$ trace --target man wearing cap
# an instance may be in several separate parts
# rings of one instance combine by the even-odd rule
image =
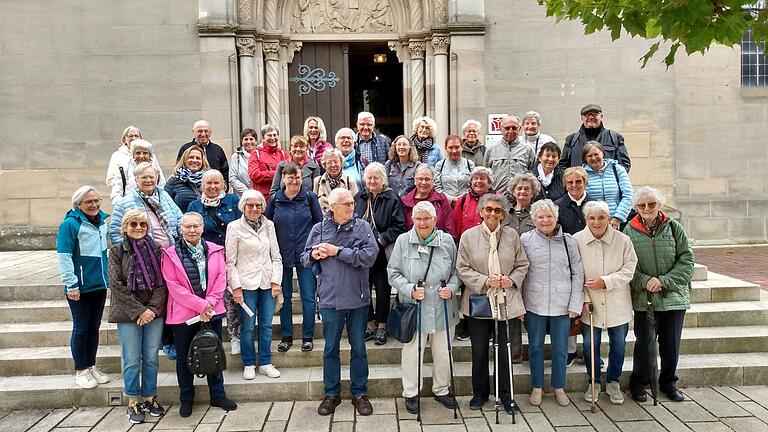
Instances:
[[[589,104],[581,108],[581,117],[582,125],[579,130],[567,136],[564,144],[563,153],[559,163],[563,169],[582,165],[582,150],[587,141],[597,141],[604,147],[605,151],[604,157],[617,160],[629,173],[631,162],[624,141],[624,137],[615,131],[604,128],[603,123],[603,110],[598,104]]]

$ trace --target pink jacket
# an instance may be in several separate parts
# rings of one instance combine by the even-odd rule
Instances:
[[[208,262],[206,298],[200,298],[195,294],[174,246],[164,249],[162,257],[162,273],[168,287],[168,298],[166,324],[180,324],[204,311],[208,303],[212,305],[217,316],[226,312],[223,296],[226,286],[226,266],[223,247],[210,242],[206,242],[208,249]]]

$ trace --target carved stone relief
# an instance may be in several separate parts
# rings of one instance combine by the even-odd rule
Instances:
[[[293,15],[293,23],[291,29],[292,33],[332,33],[377,32],[392,32],[396,31],[389,0],[297,0]]]
[[[255,52],[255,38],[247,36],[245,37],[236,37],[236,45],[238,52],[240,56],[254,56]]]
[[[450,42],[450,37],[441,35],[439,36],[434,36],[431,41],[434,52],[437,55],[444,54],[448,54],[448,49]]]
[[[280,46],[279,42],[273,41],[267,41],[263,43],[263,51],[265,59],[269,61],[279,61],[279,54]]]
[[[252,24],[252,8],[251,4],[252,0],[239,0],[238,5],[238,22],[241,24]]]

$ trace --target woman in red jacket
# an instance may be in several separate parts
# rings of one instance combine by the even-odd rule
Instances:
[[[277,166],[280,162],[288,159],[288,155],[279,145],[279,130],[274,126],[270,124],[266,124],[261,129],[262,143],[253,150],[248,160],[248,172],[251,179],[252,188],[259,191],[268,199],[271,185],[276,172]]]

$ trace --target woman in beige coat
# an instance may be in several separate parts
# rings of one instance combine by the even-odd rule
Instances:
[[[506,347],[506,329],[512,327],[511,340],[513,359],[521,354],[521,321],[525,311],[520,290],[529,266],[527,257],[516,231],[508,226],[502,226],[501,222],[509,213],[509,204],[504,196],[487,193],[481,197],[477,208],[483,220],[481,224],[466,231],[461,236],[457,258],[457,268],[459,277],[466,287],[461,300],[461,312],[467,317],[472,347],[472,378],[473,396],[470,402],[470,409],[479,410],[488,399],[490,392],[488,340],[493,333],[496,321],[491,318],[471,317],[469,295],[488,295],[489,299],[498,299],[501,303],[506,299],[506,308],[501,308],[498,345]],[[499,395],[506,411],[511,415],[514,411],[511,395],[509,372],[507,366],[499,366]],[[506,349],[499,349],[499,365],[507,365],[509,361]]]
[[[577,242],[582,259],[585,280],[584,309],[582,320],[585,324],[582,328],[584,358],[588,376],[591,376],[591,355],[592,333],[589,323],[589,303],[593,304],[595,366],[601,364],[600,346],[602,329],[607,329],[610,346],[607,373],[607,382],[606,389],[612,403],[622,404],[624,399],[619,382],[624,360],[625,342],[633,312],[630,284],[638,260],[629,237],[611,227],[611,217],[608,204],[602,201],[590,201],[584,206],[584,211],[587,227],[573,236]],[[600,396],[601,374],[598,369],[595,379],[595,397]],[[592,403],[592,390],[591,383],[585,394],[585,400]]]

